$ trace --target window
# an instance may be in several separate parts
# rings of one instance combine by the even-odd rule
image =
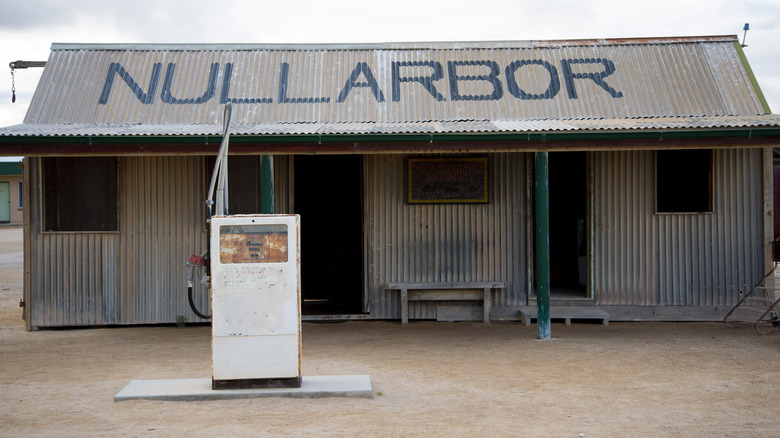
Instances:
[[[656,151],[656,213],[688,213],[713,212],[712,191],[712,150],[676,150]]]
[[[44,208],[44,231],[118,231],[117,192],[117,159],[113,157],[57,157],[59,158],[43,158]]]
[[[23,209],[23,184],[22,182],[18,182],[18,197],[17,195],[18,203],[18,209]]]

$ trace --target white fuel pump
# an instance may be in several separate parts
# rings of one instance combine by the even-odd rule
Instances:
[[[226,104],[224,114],[224,133],[209,187],[206,204],[210,227],[210,236],[205,257],[191,256],[188,265],[190,273],[188,292],[191,308],[200,317],[212,319],[212,389],[228,389],[300,387],[302,382],[301,371],[301,341],[299,227],[299,215],[228,215],[228,155],[231,106]],[[192,297],[192,283],[196,277],[204,278],[211,291],[211,315],[204,315],[195,308]],[[196,274],[202,267],[208,269],[205,277]],[[216,192],[216,203],[211,199]]]
[[[301,387],[301,345],[299,219],[297,215],[238,215],[211,218],[212,365],[212,388],[217,389]]]

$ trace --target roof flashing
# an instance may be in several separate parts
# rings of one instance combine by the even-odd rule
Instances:
[[[398,42],[354,43],[79,43],[57,42],[51,44],[51,51],[72,50],[109,51],[208,51],[217,50],[251,51],[262,50],[295,50],[413,50],[420,49],[443,50],[466,49],[519,48],[537,48],[575,46],[644,44],[664,44],[710,42],[726,42],[739,41],[738,35],[717,35],[713,36],[644,37],[576,39],[548,40],[464,41]]]

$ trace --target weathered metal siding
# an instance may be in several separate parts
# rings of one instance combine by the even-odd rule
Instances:
[[[117,235],[105,233],[48,233],[38,235],[34,242],[36,256],[32,258],[32,269],[40,274],[33,277],[32,294],[33,304],[31,317],[33,326],[68,326],[101,325],[116,323],[114,311],[116,305]]]
[[[30,292],[28,305],[30,309],[30,326],[73,326],[113,324],[117,322],[115,313],[118,288],[118,233],[46,233],[42,231],[42,188],[41,159],[29,157],[25,171],[30,172],[29,207],[28,216],[30,223]]]
[[[31,246],[31,327],[159,323],[175,322],[178,315],[184,315],[189,322],[198,320],[187,304],[185,263],[190,254],[203,252],[206,247],[204,203],[205,186],[202,157],[119,157],[119,232],[97,233],[71,232],[43,233],[41,225],[41,159],[30,159],[31,180],[37,185],[30,190]],[[200,310],[207,313],[210,305],[208,294],[196,284],[195,295]]]
[[[525,202],[526,187],[525,154],[490,154],[489,165],[490,204],[462,204],[412,205],[405,202],[404,157],[399,155],[371,155],[364,158],[366,182],[366,213],[368,232],[370,309],[372,318],[400,318],[398,294],[384,290],[388,282],[506,281],[508,288],[494,297],[494,305],[520,305],[526,302],[526,225]],[[410,304],[410,318],[435,318],[435,305],[422,302]]]
[[[739,291],[747,289],[761,274],[763,229],[762,149],[714,150],[714,214],[654,214],[654,151],[592,152],[592,192],[591,287],[596,305],[727,305],[735,302]],[[30,296],[31,326],[68,326],[175,322],[177,314],[196,321],[186,302],[185,262],[190,253],[204,251],[206,240],[203,200],[206,184],[202,157],[119,157],[119,233],[42,233],[40,158],[30,158]],[[489,154],[490,204],[413,205],[405,203],[405,163],[403,155],[367,155],[363,157],[368,305],[372,319],[399,318],[398,295],[384,291],[388,282],[505,281],[509,288],[493,297],[495,305],[524,305],[527,297],[527,186],[525,153]],[[275,157],[277,213],[290,211],[289,157]],[[411,318],[435,318],[435,305],[422,302],[410,307]],[[200,310],[209,312],[209,295],[198,287],[196,293]]]
[[[594,194],[592,208],[593,225],[591,282],[595,303],[601,305],[677,305],[716,306],[736,303],[739,291],[747,291],[763,273],[763,250],[762,149],[713,150],[713,187],[714,213],[692,214],[654,214],[654,151],[593,152]]]
[[[205,195],[207,186],[204,178],[203,157],[129,157],[120,159],[121,177],[120,185],[124,194],[120,201],[120,225],[121,229],[120,248],[122,286],[118,322],[127,324],[175,322],[177,315],[184,315],[190,321],[199,320],[189,309],[186,291],[186,261],[191,253],[199,254],[206,250]],[[204,313],[209,312],[209,295],[198,287],[194,291],[198,308]]]

